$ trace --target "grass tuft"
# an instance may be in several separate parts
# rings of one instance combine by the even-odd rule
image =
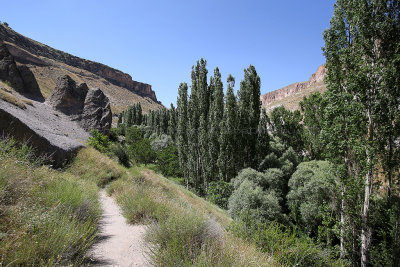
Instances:
[[[24,102],[23,102],[17,97],[1,88],[0,91],[0,98],[5,101],[22,109],[26,109]]]

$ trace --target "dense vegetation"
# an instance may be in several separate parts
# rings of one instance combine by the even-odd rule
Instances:
[[[274,221],[286,229],[289,235],[295,233],[300,238],[310,238],[315,242],[353,265],[399,265],[400,234],[398,226],[400,219],[399,177],[400,103],[400,5],[398,1],[351,1],[337,0],[330,26],[324,33],[327,74],[325,81],[329,90],[325,94],[315,93],[302,100],[301,110],[293,112],[281,107],[276,108],[268,114],[260,105],[260,90],[261,82],[254,66],[249,66],[245,71],[236,96],[234,92],[235,79],[229,75],[225,95],[221,75],[217,67],[209,79],[205,60],[201,59],[193,68],[191,88],[185,83],[179,84],[177,108],[163,109],[143,115],[140,106],[136,105],[120,116],[118,131],[125,132],[127,145],[131,138],[128,133],[134,128],[142,132],[135,142],[142,142],[139,149],[131,146],[131,154],[138,153],[135,158],[143,162],[152,162],[160,164],[164,174],[172,176],[183,175],[185,186],[200,195],[208,198],[223,208],[227,208],[232,216],[242,222],[249,238],[254,238],[266,231],[264,225]],[[140,160],[140,154],[148,149],[156,152]],[[168,173],[165,162],[174,166],[175,173]],[[260,242],[261,248],[266,249],[266,245]],[[160,151],[165,151],[162,159]]]

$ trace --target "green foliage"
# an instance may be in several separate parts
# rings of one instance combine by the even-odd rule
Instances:
[[[122,165],[126,167],[130,167],[130,161],[129,152],[128,152],[126,147],[125,146],[118,143],[117,144],[113,144],[111,147],[111,152],[118,158],[118,162]]]
[[[209,184],[208,197],[209,201],[215,204],[224,209],[228,209],[228,201],[233,191],[233,186],[229,183],[222,180],[218,181],[214,181]]]
[[[241,237],[255,242],[262,251],[273,255],[276,261],[284,266],[344,266],[345,263],[335,259],[335,254],[328,250],[314,244],[312,240],[304,236],[298,236],[296,232],[285,226],[276,222],[271,222],[261,223],[253,220],[251,216],[244,214],[241,221],[236,222],[231,226],[231,231]]]
[[[322,159],[324,154],[325,144],[321,134],[323,129],[325,116],[325,109],[327,105],[327,101],[324,95],[322,95],[318,92],[314,92],[316,93],[311,94],[308,98],[304,97],[302,102],[300,102],[301,111],[303,112],[305,129],[304,134],[305,134],[304,138],[305,146],[309,159]]]
[[[169,176],[174,177],[181,176],[182,174],[180,170],[179,165],[178,151],[176,146],[175,145],[171,145],[157,152],[157,164],[161,172],[164,176],[171,177]]]
[[[227,87],[226,102],[226,106],[223,114],[223,118],[220,126],[221,130],[219,141],[220,150],[218,159],[217,163],[218,165],[220,178],[225,181],[228,182],[236,175],[239,168],[239,164],[238,135],[238,118],[237,101],[233,89],[235,83],[235,79],[229,74],[227,81],[228,85]]]
[[[289,206],[293,216],[296,220],[297,224],[305,233],[317,236],[319,227],[323,227],[322,222],[325,216],[331,217],[329,228],[334,228],[332,224],[337,220],[338,201],[338,182],[335,173],[336,173],[333,165],[327,161],[312,161],[308,162],[304,162],[299,164],[289,181],[289,186],[290,190],[287,196]],[[332,240],[332,238],[327,238],[328,240]]]
[[[105,135],[96,130],[92,129],[94,130],[91,130],[91,135],[88,139],[88,145],[93,147],[97,150],[103,153],[105,153],[109,151],[110,143],[108,136]]]
[[[267,221],[272,221],[277,219],[281,221],[286,221],[286,216],[282,212],[281,202],[282,201],[280,180],[281,182],[283,174],[281,171],[272,169],[266,174],[261,173],[249,168],[241,171],[232,181],[234,190],[229,200],[228,206],[229,208],[229,212],[233,217],[238,218],[246,213],[250,217],[255,220],[262,222]]]
[[[3,24],[5,27],[9,27],[9,24],[7,22],[3,22]]]
[[[146,164],[154,162],[156,158],[156,152],[153,150],[149,139],[143,139],[141,140],[136,142],[128,146],[129,151],[132,156],[133,159],[140,163],[144,163]]]
[[[170,135],[162,134],[161,135],[157,137],[153,140],[151,142],[151,147],[157,152],[163,150],[172,145],[173,145],[173,140]]]
[[[297,110],[293,112],[284,108],[285,107],[281,106],[272,111],[270,115],[271,125],[273,135],[279,137],[280,139],[286,147],[292,147],[296,152],[300,153],[303,147],[304,147],[303,142],[304,128],[300,123],[303,118],[300,112]]]

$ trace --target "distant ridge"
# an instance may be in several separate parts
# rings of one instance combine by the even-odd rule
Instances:
[[[277,90],[272,91],[261,96],[262,106],[266,108],[268,111],[274,108],[279,106],[283,106],[288,109],[293,111],[299,108],[299,104],[302,100],[304,96],[307,96],[314,92],[322,92],[326,91],[326,86],[324,82],[324,79],[326,72],[325,64],[318,67],[317,71],[313,74],[311,76],[308,81],[304,82],[298,82],[287,86]]]
[[[14,57],[18,64],[27,65],[32,71],[38,81],[41,90],[44,96],[48,97],[53,89],[57,78],[65,74],[69,75],[79,82],[85,82],[91,87],[97,87],[103,90],[109,97],[114,111],[118,112],[137,102],[141,102],[145,111],[162,107],[150,85],[145,83],[134,81],[130,75],[106,65],[77,57],[53,48],[24,36],[16,32],[10,28],[0,24],[0,42],[3,41],[7,46],[10,52]]]

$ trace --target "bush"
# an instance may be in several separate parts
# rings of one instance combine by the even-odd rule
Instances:
[[[97,150],[103,153],[105,153],[109,151],[110,142],[108,137],[105,135],[94,129],[90,131],[92,136],[88,138],[88,145],[93,147]]]
[[[180,170],[178,152],[177,148],[174,144],[165,148],[159,152],[157,154],[157,164],[161,172],[164,176],[176,177],[181,175],[182,174]]]
[[[219,181],[214,181],[209,184],[208,197],[211,202],[215,204],[224,209],[228,209],[228,202],[229,198],[231,195],[233,190],[233,186],[231,184],[221,180]]]
[[[163,134],[154,139],[151,143],[152,148],[156,151],[160,151],[165,149],[173,145],[173,141],[170,135]]]
[[[288,204],[295,219],[298,218],[297,223],[302,226],[302,229],[309,234],[316,234],[326,212],[329,218],[329,214],[333,214],[336,209],[335,205],[337,205],[337,184],[335,177],[334,167],[329,161],[311,161],[299,164],[296,171],[289,180],[289,186],[290,190],[287,196]]]
[[[313,241],[307,237],[303,236],[298,236],[295,231],[277,222],[260,223],[253,220],[249,217],[242,217],[242,221],[235,222],[230,230],[240,237],[255,242],[262,251],[273,255],[275,260],[284,266],[342,266],[345,264],[339,260],[336,260],[332,252],[313,243]]]
[[[120,164],[128,168],[129,166],[130,168],[130,163],[129,152],[128,154],[127,149],[125,146],[118,143],[111,146],[111,152],[117,157]]]
[[[129,150],[132,156],[137,162],[146,164],[154,162],[156,158],[156,154],[154,150],[152,148],[150,144],[150,140],[148,139],[142,139],[142,140],[130,145]]]
[[[269,169],[268,174],[261,173],[249,168],[241,171],[232,181],[234,190],[228,202],[229,213],[234,217],[238,218],[245,212],[255,220],[262,222],[267,221],[272,221],[276,219],[282,222],[286,222],[286,216],[282,212],[281,204],[283,201],[281,188],[283,173],[278,169]]]

